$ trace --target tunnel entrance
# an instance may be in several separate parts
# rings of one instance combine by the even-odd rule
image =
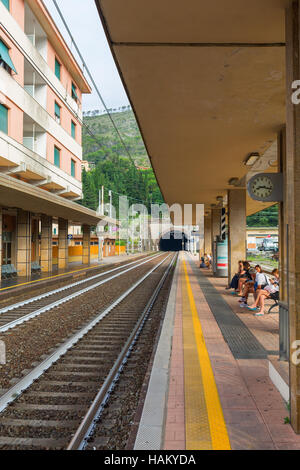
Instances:
[[[171,251],[175,252],[182,251],[187,251],[188,247],[188,240],[184,232],[178,232],[172,231],[164,235],[160,240],[159,247],[160,252],[161,251]]]

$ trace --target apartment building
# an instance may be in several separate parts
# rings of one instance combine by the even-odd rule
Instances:
[[[83,225],[87,244],[89,239],[89,226],[97,224],[99,219],[95,212],[81,206],[75,202],[82,197],[81,173],[82,169],[82,150],[81,133],[82,111],[82,95],[92,91],[83,73],[42,1],[38,0],[0,0],[0,236],[3,240],[0,244],[0,259],[2,265],[13,264],[20,275],[30,275],[32,261],[41,263],[43,271],[52,271],[52,224],[57,222],[59,229],[58,268],[65,268],[68,263],[67,247],[68,225],[74,223]],[[89,261],[89,257],[85,256],[84,262]]]

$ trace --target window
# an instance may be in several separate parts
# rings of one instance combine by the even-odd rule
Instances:
[[[76,102],[78,101],[78,97],[76,91],[76,87],[74,83],[72,81],[72,97]]]
[[[54,165],[58,167],[60,167],[60,151],[55,145],[54,150]]]
[[[55,102],[55,115],[56,123],[57,121],[60,125],[61,119],[61,107],[57,104],[59,103]]]
[[[0,66],[1,66],[6,69],[10,74],[12,70],[17,74],[17,72],[11,59],[9,53],[9,49],[0,38]]]
[[[10,4],[9,0],[1,0],[2,2],[9,11],[10,8]]]
[[[71,122],[71,135],[75,140],[76,136],[76,125],[72,120]]]
[[[75,172],[76,164],[74,160],[72,158],[71,161],[71,176],[75,178]]]
[[[0,104],[0,131],[5,132],[3,133],[8,134],[8,108]]]
[[[55,74],[56,76],[60,81],[61,77],[61,65],[57,59],[55,59]]]

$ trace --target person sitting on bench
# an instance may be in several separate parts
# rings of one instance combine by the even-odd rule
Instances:
[[[243,261],[239,261],[238,264],[238,271],[233,277],[229,286],[226,287],[226,290],[234,289],[235,291],[238,289],[238,285],[239,279],[241,275],[244,271],[243,270]]]
[[[267,286],[263,289],[259,291],[258,295],[254,304],[247,308],[250,310],[255,312],[254,315],[257,316],[263,316],[264,314],[264,310],[265,300],[269,298],[274,294],[279,291],[279,273],[278,269],[275,269],[271,272],[275,279],[270,281],[271,284]],[[257,306],[259,305],[260,307]]]
[[[240,276],[238,284],[238,295],[241,297],[243,297],[243,289],[246,282],[247,281],[252,280],[251,274],[250,273],[250,269],[251,267],[249,262],[245,261],[243,261],[243,271],[241,275]]]
[[[260,291],[266,287],[270,282],[268,277],[264,274],[262,269],[260,265],[256,265],[255,268],[251,268],[249,271],[253,279],[248,281],[244,285],[243,296],[239,302],[241,303],[240,307],[244,308],[248,307],[247,301],[250,293],[254,294],[254,298],[256,299]]]

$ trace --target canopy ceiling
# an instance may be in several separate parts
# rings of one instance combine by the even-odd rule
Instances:
[[[226,194],[229,179],[234,177],[243,178],[248,170],[242,162],[250,152],[264,153],[276,139],[276,134],[285,122],[285,19],[284,10],[290,0],[253,0],[249,3],[242,0],[191,0],[184,2],[177,0],[96,0],[99,11],[115,60],[135,113],[155,172],[164,197],[167,203],[205,203],[207,208],[216,203],[217,196]],[[250,213],[261,209],[251,203]]]

